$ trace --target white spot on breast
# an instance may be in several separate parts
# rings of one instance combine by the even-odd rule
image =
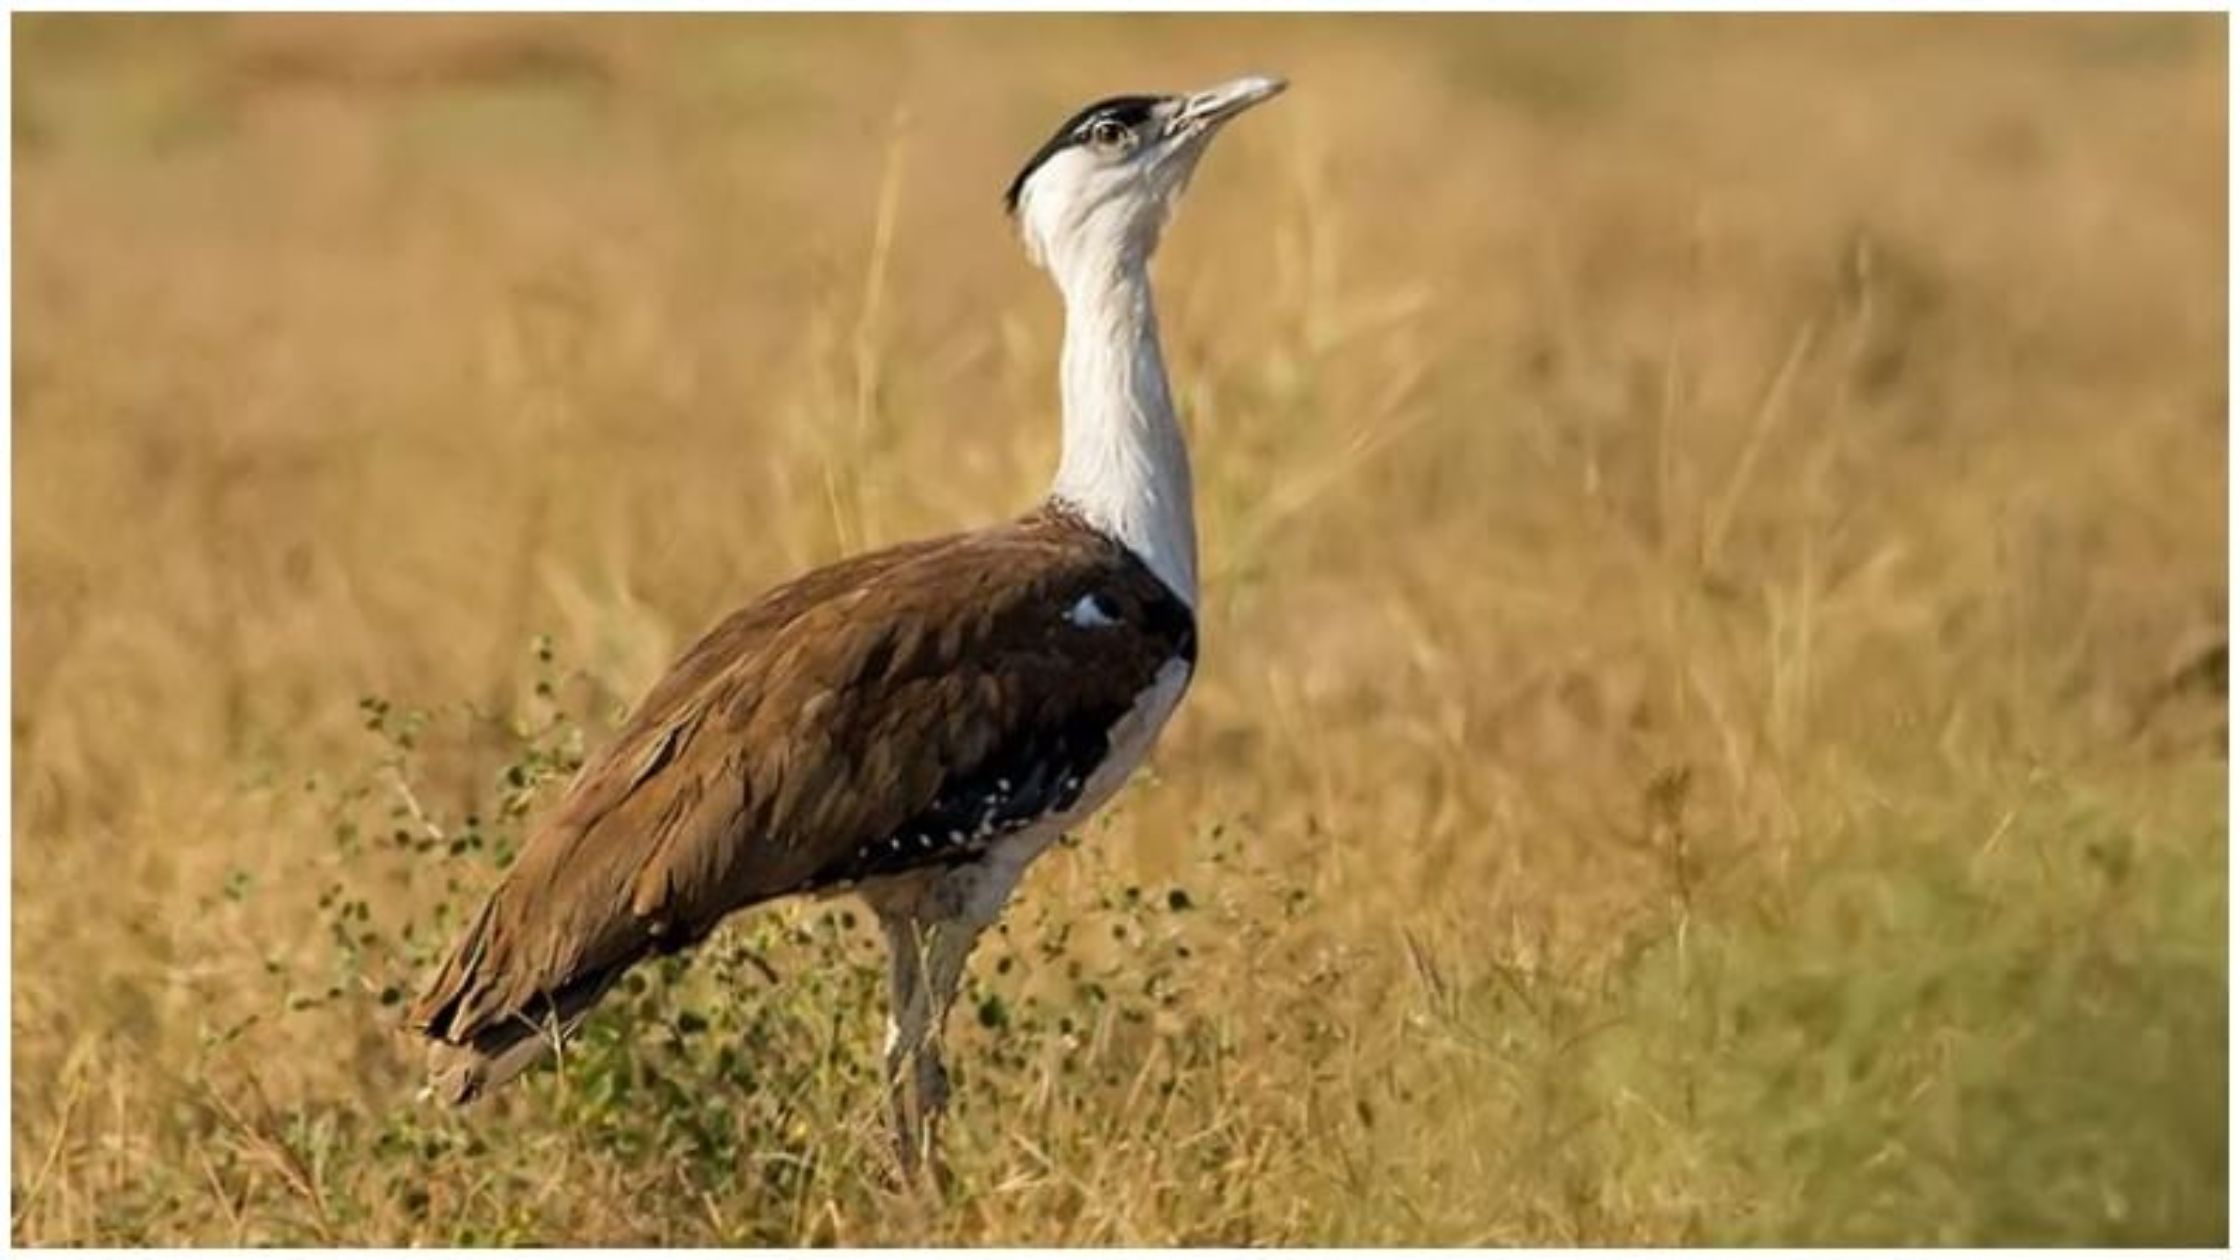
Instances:
[[[1186,689],[1192,672],[1189,663],[1179,658],[1167,662],[1128,712],[1108,731],[1108,757],[1088,776],[1068,775],[1061,782],[1061,791],[1078,793],[1066,810],[1005,827],[1002,838],[991,843],[988,864],[1023,867],[1067,829],[1086,819],[1118,790],[1144,758]]]
[[[1092,629],[1120,625],[1118,617],[1109,609],[1097,594],[1091,593],[1082,596],[1066,614],[1067,621],[1078,627]]]
[[[1166,663],[1131,708],[1108,732],[1110,753],[1102,764],[1086,777],[1072,776],[1082,791],[1068,809],[1029,820],[1007,821],[999,830],[1000,838],[981,842],[987,823],[975,832],[970,860],[939,877],[939,882],[923,896],[927,910],[981,927],[994,923],[1025,868],[1069,827],[1088,817],[1125,782],[1131,771],[1141,762],[1184,693],[1192,673],[1189,663],[1179,658]],[[941,933],[935,937],[934,945],[968,946],[974,933]]]

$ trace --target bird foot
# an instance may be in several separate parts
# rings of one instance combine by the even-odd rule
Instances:
[[[893,1117],[895,1148],[900,1179],[908,1186],[946,1191],[950,1179],[942,1151],[941,1132],[950,1094],[948,1076],[936,1053],[927,1048],[911,1056],[908,1077],[894,1081]]]

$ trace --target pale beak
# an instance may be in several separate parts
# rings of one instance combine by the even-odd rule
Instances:
[[[1282,79],[1263,76],[1249,76],[1218,85],[1187,97],[1168,125],[1170,135],[1192,134],[1207,131],[1241,112],[1282,92],[1288,84]]]

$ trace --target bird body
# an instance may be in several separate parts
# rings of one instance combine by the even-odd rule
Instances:
[[[1048,500],[1005,524],[852,557],[790,581],[726,618],[685,653],[582,769],[538,827],[407,1017],[430,1042],[431,1089],[462,1103],[511,1078],[568,1037],[614,980],[638,961],[697,943],[734,911],[785,896],[858,892],[878,915],[890,949],[892,1000],[887,1056],[899,1150],[906,1168],[924,1156],[947,1093],[937,1037],[974,940],[998,915],[1030,861],[1122,787],[1179,703],[1196,663],[1196,560],[1189,463],[1159,348],[1147,263],[1206,140],[1225,119],[1281,89],[1275,80],[1246,79],[1186,97],[1116,97],[1077,113],[1030,162],[1006,194],[1032,255],[1054,277],[1068,308],[1061,371],[1064,449]]]
[[[1000,527],[873,552],[800,577],[726,619],[689,649],[568,787],[414,1012],[414,1023],[455,1049],[441,1091],[463,1102],[491,1083],[506,1049],[545,1039],[544,1016],[572,1020],[629,964],[695,943],[733,910],[792,893],[822,892],[982,861],[1017,867],[1115,790],[1179,695],[1196,652],[1191,610],[1125,548],[1054,504]]]

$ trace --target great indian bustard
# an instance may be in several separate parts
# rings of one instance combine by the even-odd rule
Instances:
[[[939,1036],[969,953],[1035,857],[1109,798],[1143,759],[1193,674],[1197,588],[1191,475],[1162,360],[1147,269],[1166,222],[1204,149],[1223,123],[1283,89],[1281,80],[1251,76],[1188,95],[1112,97],[1079,111],[1032,156],[1004,195],[1030,253],[1063,294],[1062,457],[1047,501],[1007,524],[854,557],[795,579],[720,622],[662,678],[541,823],[410,1013],[411,1027],[429,1039],[432,1090],[462,1103],[515,1076],[567,1037],[620,974],[640,960],[693,945],[733,911],[783,896],[855,890],[875,911],[890,950],[891,1007],[885,1063],[900,1160],[911,1171],[927,1153],[948,1092]]]

